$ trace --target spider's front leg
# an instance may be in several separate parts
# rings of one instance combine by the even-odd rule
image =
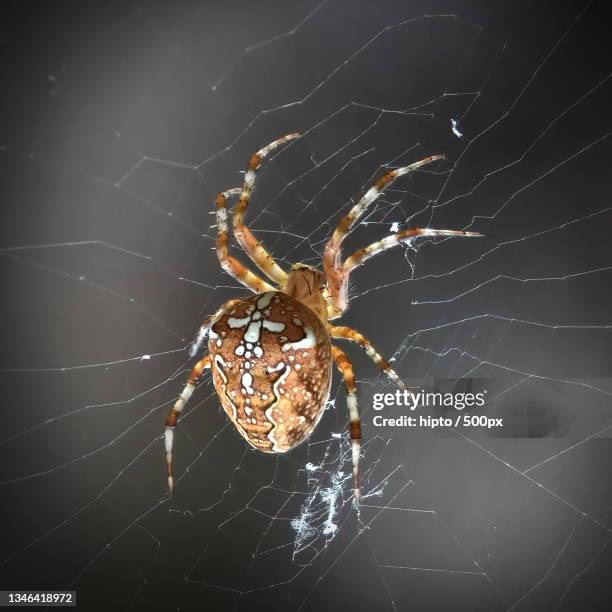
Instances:
[[[228,246],[229,241],[228,226],[227,200],[229,196],[239,193],[240,189],[232,189],[218,194],[215,201],[216,205],[217,235],[216,248],[218,258],[222,268],[233,277],[246,287],[256,293],[262,293],[268,291],[275,291],[276,288],[263,280],[243,265],[240,261],[229,255]]]
[[[481,233],[462,230],[454,230],[423,228],[411,228],[393,234],[371,244],[355,252],[345,260],[341,267],[343,273],[347,276],[357,267],[362,264],[371,257],[393,247],[419,237],[429,237],[440,236],[451,237],[455,236],[470,237],[482,237]]]
[[[359,464],[361,441],[361,422],[358,410],[355,378],[352,364],[349,359],[343,351],[337,347],[332,345],[332,355],[337,367],[343,378],[347,394],[346,398],[348,411],[349,423],[349,430],[351,441],[352,467],[354,486],[354,496],[356,504],[359,504],[360,496],[360,483]]]
[[[300,137],[300,133],[291,133],[277,139],[253,154],[249,160],[244,177],[244,181],[239,200],[234,210],[233,219],[234,236],[249,257],[266,276],[282,287],[287,282],[287,274],[276,262],[272,256],[256,238],[244,223],[244,217],[255,183],[256,173],[265,158],[272,152],[288,142]]]
[[[174,488],[173,466],[172,457],[174,430],[178,417],[182,411],[186,403],[193,393],[195,386],[205,370],[211,367],[211,363],[210,356],[207,355],[196,364],[189,375],[187,382],[181,394],[171,409],[165,420],[165,444],[168,486],[169,491],[172,496]]]
[[[344,239],[358,219],[386,188],[398,178],[435,161],[443,159],[443,155],[434,155],[404,167],[398,168],[388,172],[378,179],[363,196],[340,221],[330,240],[326,244],[323,259],[323,265],[328,284],[332,304],[329,313],[330,318],[337,318],[346,308],[348,304],[348,273],[343,267],[341,256],[341,246]]]

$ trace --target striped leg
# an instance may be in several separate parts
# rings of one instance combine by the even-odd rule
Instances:
[[[348,411],[349,423],[349,429],[351,440],[352,466],[354,485],[354,495],[355,501],[358,505],[360,498],[360,488],[359,463],[361,440],[361,423],[357,403],[356,386],[352,363],[343,351],[337,347],[332,345],[332,355],[337,367],[343,378],[347,394],[346,398]]]
[[[210,356],[207,355],[195,365],[190,374],[186,384],[181,394],[171,409],[165,420],[165,444],[168,487],[170,494],[173,495],[174,485],[172,456],[174,429],[178,417],[182,411],[186,403],[192,394],[196,384],[204,370],[211,367],[211,363]]]
[[[346,339],[357,343],[363,348],[368,356],[400,389],[405,389],[406,387],[397,374],[391,367],[389,363],[374,349],[369,340],[357,331],[349,327],[343,326],[333,326],[329,325],[328,330],[332,338],[337,339]]]
[[[258,151],[250,158],[245,173],[243,187],[240,193],[240,198],[234,210],[233,221],[234,236],[250,258],[264,274],[273,281],[282,286],[287,281],[287,274],[274,260],[264,247],[244,224],[244,216],[255,184],[256,172],[265,158],[273,151],[282,145],[299,137],[300,133],[292,133],[279,138]]]
[[[340,220],[339,224],[325,247],[323,259],[323,265],[331,295],[333,307],[333,316],[337,317],[346,309],[348,302],[348,274],[344,271],[341,260],[341,243],[359,217],[363,214],[371,203],[375,201],[385,188],[398,178],[437,160],[443,159],[443,155],[434,155],[407,166],[390,171],[376,181],[345,217]]]
[[[256,293],[276,290],[276,288],[266,282],[243,265],[240,261],[229,255],[228,250],[228,244],[229,240],[227,218],[228,220],[227,205],[227,198],[237,192],[237,189],[233,189],[226,192],[222,192],[218,194],[215,201],[216,205],[217,235],[216,247],[218,259],[223,269],[242,284]]]
[[[371,257],[403,242],[408,242],[418,237],[431,236],[452,236],[475,237],[482,237],[480,233],[461,230],[443,230],[424,228],[411,228],[386,237],[363,248],[357,251],[347,258],[342,265],[342,272],[348,276],[355,268],[362,264]]]
[[[206,318],[199,330],[197,335],[191,344],[189,350],[189,356],[193,358],[198,354],[202,347],[206,338],[209,333],[212,326],[222,315],[227,310],[231,309],[232,305],[241,301],[240,299],[231,299],[226,302],[212,315]]]

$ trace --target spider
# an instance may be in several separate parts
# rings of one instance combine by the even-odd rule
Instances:
[[[323,415],[330,391],[333,362],[337,366],[346,388],[355,503],[360,501],[359,467],[361,430],[353,368],[348,356],[331,341],[342,339],[357,343],[377,366],[401,389],[405,388],[400,378],[363,335],[350,327],[333,325],[329,322],[339,318],[348,306],[348,282],[350,273],[369,258],[405,241],[421,236],[481,236],[475,232],[416,228],[400,231],[357,251],[343,261],[341,257],[341,245],[345,237],[368,207],[394,180],[442,158],[440,154],[428,157],[409,165],[389,171],[377,180],[339,223],[324,249],[322,271],[299,262],[286,273],[244,224],[245,213],[254,187],[257,169],[271,152],[299,137],[300,133],[292,133],[273,141],[250,157],[244,176],[243,186],[219,193],[215,199],[217,229],[216,250],[221,267],[256,295],[230,300],[204,322],[191,348],[191,357],[196,355],[208,335],[208,354],[195,364],[182,391],[165,420],[165,444],[168,486],[171,496],[174,489],[172,454],[174,430],[178,418],[204,371],[211,368],[214,387],[223,408],[238,431],[253,448],[268,453],[286,453],[308,438]],[[264,280],[229,254],[227,200],[233,196],[240,196],[233,212],[233,230],[236,240],[252,261],[269,280]]]

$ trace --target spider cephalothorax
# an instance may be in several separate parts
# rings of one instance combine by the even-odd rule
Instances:
[[[377,180],[342,220],[326,245],[323,260],[323,272],[301,263],[295,264],[288,273],[283,270],[244,224],[243,219],[254,185],[256,171],[265,157],[281,145],[296,138],[300,134],[289,134],[269,144],[250,158],[242,187],[222,192],[216,198],[217,233],[217,253],[222,268],[256,294],[229,301],[204,323],[192,348],[194,356],[208,335],[208,354],[195,365],[180,396],[166,418],[165,440],[169,490],[173,491],[174,483],[172,465],[173,436],[177,418],[205,369],[211,368],[214,386],[222,406],[239,433],[255,448],[262,451],[282,453],[290,450],[308,438],[323,414],[328,399],[334,361],[343,378],[346,388],[352,455],[355,501],[359,500],[359,460],[361,432],[352,364],[342,350],[332,344],[331,339],[344,339],[358,343],[376,365],[400,387],[405,388],[396,374],[362,334],[348,327],[331,325],[329,321],[341,316],[348,305],[347,287],[350,272],[370,257],[391,247],[420,236],[477,236],[481,234],[459,230],[409,229],[396,233],[359,250],[343,261],[341,255],[341,242],[365,210],[394,179],[442,157],[433,156],[387,173]],[[239,194],[239,200],[233,212],[233,227],[235,238],[251,259],[273,284],[256,275],[228,253],[228,227],[227,198]]]

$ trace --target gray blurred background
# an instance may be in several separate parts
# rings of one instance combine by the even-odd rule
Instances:
[[[611,608],[612,517],[610,365],[610,169],[612,134],[609,25],[603,2],[329,2],[61,2],[2,2],[0,25],[0,165],[2,311],[0,484],[2,497],[1,589],[75,589],[82,610],[362,610],[393,611],[602,610]],[[365,500],[359,516],[352,506],[344,392],[335,377],[331,406],[308,443],[285,456],[270,457],[248,449],[223,414],[206,375],[177,427],[175,464],[178,480],[175,498],[165,496],[162,424],[192,365],[186,350],[204,316],[245,291],[220,271],[214,251],[214,193],[239,184],[248,155],[280,135],[298,130],[305,134],[262,167],[248,215],[250,225],[285,266],[300,260],[315,265],[337,220],[383,170],[443,152],[447,159],[393,185],[346,241],[346,253],[409,225],[472,229],[486,233],[480,240],[427,241],[380,255],[353,275],[351,308],[341,321],[362,331],[407,380],[469,376],[495,379],[502,391],[480,412],[513,425],[493,433],[477,429],[383,437],[364,427]],[[367,423],[372,393],[393,390],[356,346],[346,346],[360,382],[361,408]]]

